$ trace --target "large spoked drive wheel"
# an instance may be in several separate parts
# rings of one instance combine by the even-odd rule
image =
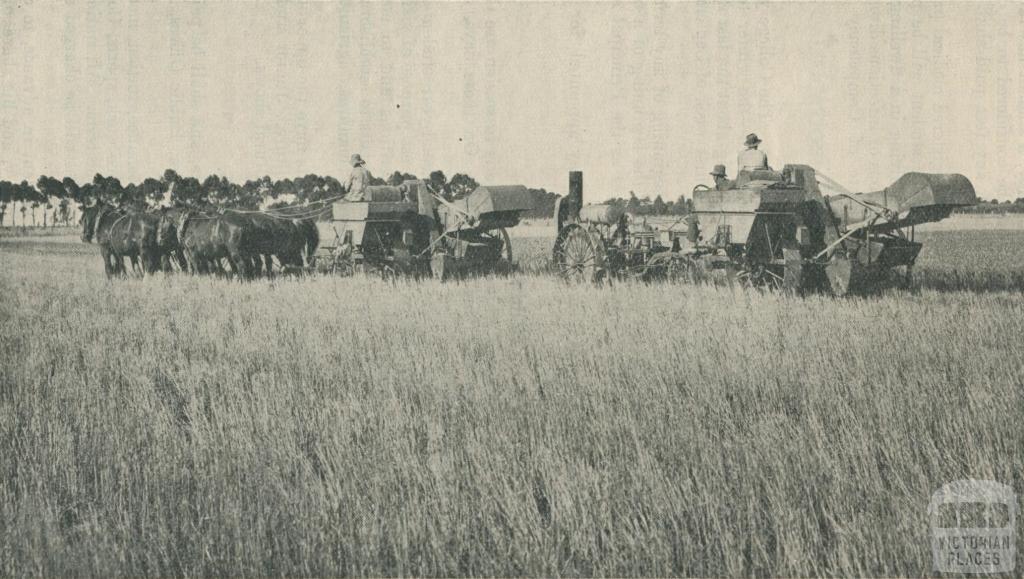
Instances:
[[[575,282],[599,282],[605,277],[605,247],[599,235],[580,227],[574,227],[562,236],[556,249],[555,258],[560,274],[565,280]]]

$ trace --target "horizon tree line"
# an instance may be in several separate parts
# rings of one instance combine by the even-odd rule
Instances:
[[[342,196],[344,192],[342,183],[336,177],[311,173],[300,177],[275,180],[266,175],[243,183],[232,182],[227,177],[211,174],[201,181],[197,177],[184,176],[172,169],[166,169],[159,178],[145,178],[139,183],[124,184],[117,178],[96,173],[91,181],[80,184],[70,177],[63,178],[41,175],[34,184],[24,180],[18,183],[0,179],[0,224],[5,223],[8,212],[12,212],[12,225],[16,227],[71,225],[78,205],[88,205],[101,200],[115,206],[145,210],[166,204],[190,206],[200,208],[228,208],[252,210],[290,205],[301,205]],[[676,201],[665,202],[661,195],[639,197],[631,190],[626,198],[618,197],[604,201],[627,212],[640,215],[685,214],[692,210],[692,201],[681,194]],[[448,200],[463,198],[479,186],[478,182],[468,174],[456,173],[449,179],[442,170],[434,170],[426,180]],[[534,200],[534,209],[525,214],[524,218],[544,218],[552,215],[557,194],[543,189],[528,188]],[[395,170],[388,178],[373,177],[370,185],[396,185],[418,178],[413,174]],[[42,220],[37,219],[37,211],[43,209]]]
[[[222,176],[212,174],[201,181],[195,177],[181,175],[173,169],[168,169],[158,178],[147,178],[138,183],[123,184],[118,178],[97,173],[90,182],[79,184],[71,177],[57,178],[41,174],[35,183],[0,180],[0,224],[5,223],[8,213],[12,213],[12,223],[15,227],[69,225],[77,205],[87,205],[99,200],[116,206],[145,210],[168,204],[201,207],[220,207],[252,210],[289,204],[285,199],[292,199],[291,204],[303,204],[342,196],[344,192],[341,182],[333,176],[310,174],[300,177],[275,180],[267,176],[237,184]],[[441,169],[431,172],[428,180],[443,196],[453,199],[462,197],[477,187],[478,183],[469,174],[457,173],[449,180]],[[417,176],[396,170],[387,179],[373,177],[370,185],[397,185]],[[36,218],[39,208],[43,209],[41,221]]]

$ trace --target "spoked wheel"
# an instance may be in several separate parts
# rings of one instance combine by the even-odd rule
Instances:
[[[353,262],[352,268],[354,273],[369,278],[374,278],[386,281],[394,281],[405,272],[400,265],[392,261],[378,260],[364,260],[357,262]]]
[[[703,279],[703,266],[700,260],[690,255],[684,255],[677,253],[664,253],[652,257],[648,264],[648,274],[647,279],[662,279],[669,282],[696,283]]]
[[[355,272],[350,253],[338,251],[333,248],[323,253],[320,253],[314,256],[311,261],[310,268],[317,273],[344,276],[350,276]]]
[[[781,290],[785,285],[785,278],[783,272],[774,271],[771,266],[763,264],[756,264],[741,270],[737,275],[737,279],[743,286],[764,289],[771,291]]]
[[[698,283],[704,280],[704,270],[702,262],[698,259],[691,256],[679,256],[669,262],[666,276],[668,280],[673,281],[692,283]]]
[[[599,236],[595,233],[579,227],[574,227],[563,236],[556,248],[555,258],[560,274],[565,280],[575,282],[600,282],[605,276],[605,247]]]
[[[501,249],[498,259],[494,261],[489,273],[493,273],[499,275],[507,275],[515,270],[513,259],[512,246],[509,234],[505,228],[501,228],[486,233],[485,237],[490,238],[495,245],[500,244]]]
[[[355,266],[350,256],[337,256],[332,263],[331,272],[332,274],[342,276],[352,276],[355,272]]]
[[[381,280],[393,282],[397,280],[401,273],[400,269],[393,263],[391,264],[382,264],[377,268],[377,272]]]

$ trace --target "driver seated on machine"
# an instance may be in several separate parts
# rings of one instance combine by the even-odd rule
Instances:
[[[762,151],[758,150],[758,146],[762,141],[754,132],[746,136],[745,144],[745,150],[740,152],[738,156],[738,168],[740,172],[745,171],[770,170],[766,154]]]
[[[346,194],[344,200],[352,202],[363,201],[366,189],[370,184],[372,177],[370,173],[365,167],[365,161],[361,158],[360,154],[356,153],[351,156],[350,162],[353,168],[349,177],[346,183]]]
[[[714,166],[713,170],[710,174],[714,179],[714,185],[713,189],[720,191],[725,191],[733,188],[734,182],[727,179],[726,169],[724,164],[719,164]]]

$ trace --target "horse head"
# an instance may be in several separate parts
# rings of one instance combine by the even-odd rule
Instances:
[[[80,223],[82,226],[81,240],[87,243],[91,243],[96,234],[100,221],[105,214],[113,209],[102,201],[97,201],[93,206],[83,208]]]
[[[170,208],[161,208],[159,212],[160,216],[157,226],[156,237],[156,242],[159,247],[163,247],[176,245],[180,243],[180,227],[179,222],[181,217],[187,210],[180,207],[174,207]]]

